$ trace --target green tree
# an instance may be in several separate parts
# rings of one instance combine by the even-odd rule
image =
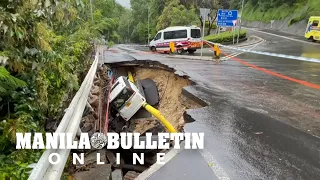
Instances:
[[[180,4],[178,0],[173,0],[165,7],[161,15],[158,20],[157,27],[158,30],[161,29],[165,28],[169,26],[188,25],[196,24],[198,19],[198,17],[194,8],[192,8],[188,10],[185,6]]]
[[[0,90],[1,96],[6,95],[6,94],[11,92],[15,90],[20,87],[26,86],[26,83],[23,81],[10,75],[10,73],[4,68],[6,67],[0,66]]]
[[[118,28],[118,34],[119,34],[121,38],[120,40],[125,43],[125,42],[129,42],[131,38],[132,30],[133,32],[134,22],[132,18],[132,12],[130,10],[126,9],[121,15],[119,18],[119,23],[120,21]]]
[[[105,36],[111,41],[120,39],[117,31],[119,24],[119,17],[124,8],[119,5],[113,0],[95,0],[93,6],[94,23],[91,19],[89,0],[65,0],[61,1],[41,0],[32,0],[14,1],[6,0],[0,2],[0,63],[5,63],[5,66],[0,66],[0,179],[26,179],[30,170],[28,164],[36,162],[42,151],[32,150],[23,150],[15,151],[15,132],[43,132],[46,119],[60,120],[68,103],[78,88],[83,76],[92,62],[87,57],[92,50],[94,39],[99,39]]]
[[[200,8],[205,8],[210,9],[210,12],[208,14],[208,18],[204,21],[206,22],[205,26],[207,29],[206,35],[209,35],[213,27],[214,27],[215,21],[217,17],[217,10],[221,8],[227,8],[229,7],[229,3],[225,0],[180,0],[181,4],[185,5],[188,8],[192,8],[193,6],[196,10],[196,14],[198,15],[198,19],[202,28],[203,24],[203,21],[204,23],[203,17],[200,16]]]

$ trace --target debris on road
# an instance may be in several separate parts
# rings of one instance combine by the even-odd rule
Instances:
[[[123,180],[123,175],[121,169],[115,169],[111,174],[111,180]]]
[[[258,135],[263,134],[263,132],[255,132],[254,134]]]
[[[126,180],[133,180],[138,177],[140,173],[138,173],[134,171],[128,171],[125,175],[123,179]]]
[[[73,174],[73,180],[88,180],[93,178],[94,176],[94,180],[104,180],[109,179],[109,178],[111,174],[111,165],[109,164],[101,164],[103,165],[98,165],[92,168],[88,168],[90,169],[86,171],[80,171]]]

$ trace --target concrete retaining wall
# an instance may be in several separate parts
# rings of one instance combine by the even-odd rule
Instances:
[[[272,30],[278,30],[287,33],[295,35],[304,36],[307,24],[307,20],[303,20],[295,23],[290,26],[289,27],[289,22],[291,18],[292,17],[288,17],[282,20],[275,20],[273,24],[272,25]],[[267,29],[271,29],[271,21],[270,23],[266,23],[255,21],[247,21],[243,20],[243,25],[245,26],[258,28]]]

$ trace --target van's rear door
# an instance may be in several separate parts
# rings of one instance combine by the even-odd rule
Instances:
[[[201,47],[201,33],[200,28],[191,28],[190,33],[190,37],[191,47],[193,48],[197,48]]]

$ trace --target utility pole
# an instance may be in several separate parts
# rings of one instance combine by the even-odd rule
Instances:
[[[149,18],[150,8],[148,4],[148,42],[147,46],[149,46],[149,20],[150,16]]]
[[[239,25],[239,27],[237,41],[237,45],[239,42],[239,38],[241,29],[241,25],[242,21],[241,23],[243,14],[244,6],[244,0],[242,0],[241,14],[239,15],[241,15],[239,21],[238,19],[239,23],[238,21]]]
[[[91,16],[92,24],[94,24],[93,13],[92,0],[90,0],[90,6]],[[94,41],[94,52],[96,49],[96,44],[95,40],[96,42],[95,38],[93,41]]]
[[[204,40],[204,36],[205,32],[204,31],[205,27],[205,23],[206,21],[204,16],[203,19],[203,23],[202,32],[202,36],[201,41],[202,39],[201,48],[201,58],[202,60],[203,52],[203,48]]]
[[[92,1],[93,0],[90,0],[90,9],[91,13],[92,23],[94,23],[93,14]]]
[[[129,42],[130,37],[129,36],[129,28],[130,20],[128,20],[128,28],[127,41]]]

